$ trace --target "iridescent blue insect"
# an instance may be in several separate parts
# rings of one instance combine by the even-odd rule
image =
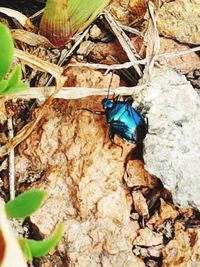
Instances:
[[[132,99],[130,102],[130,98],[126,101],[120,101],[116,98],[112,99],[104,98],[102,101],[102,105],[105,111],[106,112],[101,112],[101,114],[105,114],[107,119],[107,123],[109,124],[109,136],[110,138],[112,143],[114,143],[114,136],[117,135],[123,139],[136,144],[142,143],[148,131],[148,123],[137,110],[132,107]]]

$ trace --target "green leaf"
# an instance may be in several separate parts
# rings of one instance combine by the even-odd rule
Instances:
[[[18,196],[13,200],[11,200],[5,204],[5,209],[8,217],[19,218],[24,218],[28,216],[29,216],[40,207],[44,200],[46,194],[45,192],[41,190],[34,189],[23,193]]]
[[[28,85],[22,82],[21,79],[21,67],[19,66],[17,66],[12,72],[9,77],[8,80],[2,80],[0,83],[5,81],[7,82],[7,86],[1,87],[1,83],[0,86],[0,95],[4,95],[17,93],[17,92],[28,89]]]
[[[70,25],[73,33],[79,31],[83,30],[91,24],[96,18],[103,9],[110,1],[111,0],[97,0],[93,1],[89,0],[70,0],[68,1],[69,15]]]
[[[9,77],[8,80],[9,81],[8,85],[10,88],[13,87],[21,81],[21,75],[22,77],[21,73],[21,69],[19,65],[18,65],[12,72]]]
[[[0,83],[0,95],[1,93],[1,92],[5,91],[8,86],[8,80],[1,80]]]
[[[47,0],[45,8],[40,24],[40,32],[50,40],[55,46],[60,47],[64,45],[70,38],[73,35],[78,32],[83,30],[89,26],[96,18],[103,9],[111,0]]]
[[[11,34],[7,26],[1,23],[0,24],[0,81],[1,81],[8,71],[12,63],[14,51],[14,46]]]
[[[64,226],[65,225],[61,224],[57,227],[57,229],[54,235],[49,239],[43,240],[39,240],[23,239],[23,241],[25,244],[25,246],[22,246],[22,249],[26,248],[26,252],[24,253],[27,253],[27,247],[28,245],[30,252],[28,252],[29,253],[31,252],[32,257],[39,258],[44,256],[48,254],[58,243],[61,239],[63,231]],[[27,255],[30,257],[30,254]]]
[[[23,252],[25,257],[28,261],[32,261],[33,259],[33,257],[29,246],[26,239],[18,239],[20,246]]]

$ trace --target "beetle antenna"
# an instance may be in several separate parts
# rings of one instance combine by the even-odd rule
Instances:
[[[111,71],[111,78],[109,84],[107,95],[107,100],[109,97],[110,89],[111,87],[114,75],[114,71]]]

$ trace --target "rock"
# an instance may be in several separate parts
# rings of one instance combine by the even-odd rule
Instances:
[[[173,1],[166,1],[157,12],[157,24],[159,33],[166,37],[168,37],[179,41],[179,42],[191,44],[196,44],[196,45],[200,44],[200,34],[199,27],[200,23],[199,8],[199,0],[177,0]]]
[[[146,109],[149,122],[149,133],[146,137],[144,143],[144,155],[145,167],[148,172],[160,178],[166,188],[171,191],[174,202],[178,205],[185,207],[194,207],[200,209],[200,158],[199,154],[200,148],[200,99],[198,95],[191,85],[184,76],[172,70],[158,69],[154,69],[151,82],[149,86],[143,89],[143,91],[134,90],[133,96],[135,100],[135,106],[142,104]]]

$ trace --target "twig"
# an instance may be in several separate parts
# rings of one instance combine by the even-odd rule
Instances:
[[[10,197],[11,200],[15,198],[15,175],[14,158],[14,148],[12,148],[9,153],[8,160],[9,176],[9,181]],[[8,135],[9,139],[13,138],[14,135],[13,130],[13,126],[12,117],[9,117],[7,121],[8,131]]]
[[[25,27],[27,23],[28,20],[29,22],[29,18],[25,16],[25,15],[18,11],[10,8],[0,7],[0,13],[2,13],[8,16],[16,19],[21,25]]]
[[[124,62],[126,63],[108,65],[104,64],[88,63],[71,63],[66,66],[69,67],[87,67],[93,69],[106,69],[107,71],[114,70],[127,69],[133,66],[131,62]],[[158,54],[156,57],[156,60],[158,60],[163,57],[167,58],[172,57],[177,57],[186,54],[195,52],[200,51],[200,46],[192,48],[186,50],[175,52],[177,51],[173,51],[165,53]],[[142,64],[140,65],[146,64],[147,61],[146,58],[144,59],[134,61],[136,65],[137,64]]]

